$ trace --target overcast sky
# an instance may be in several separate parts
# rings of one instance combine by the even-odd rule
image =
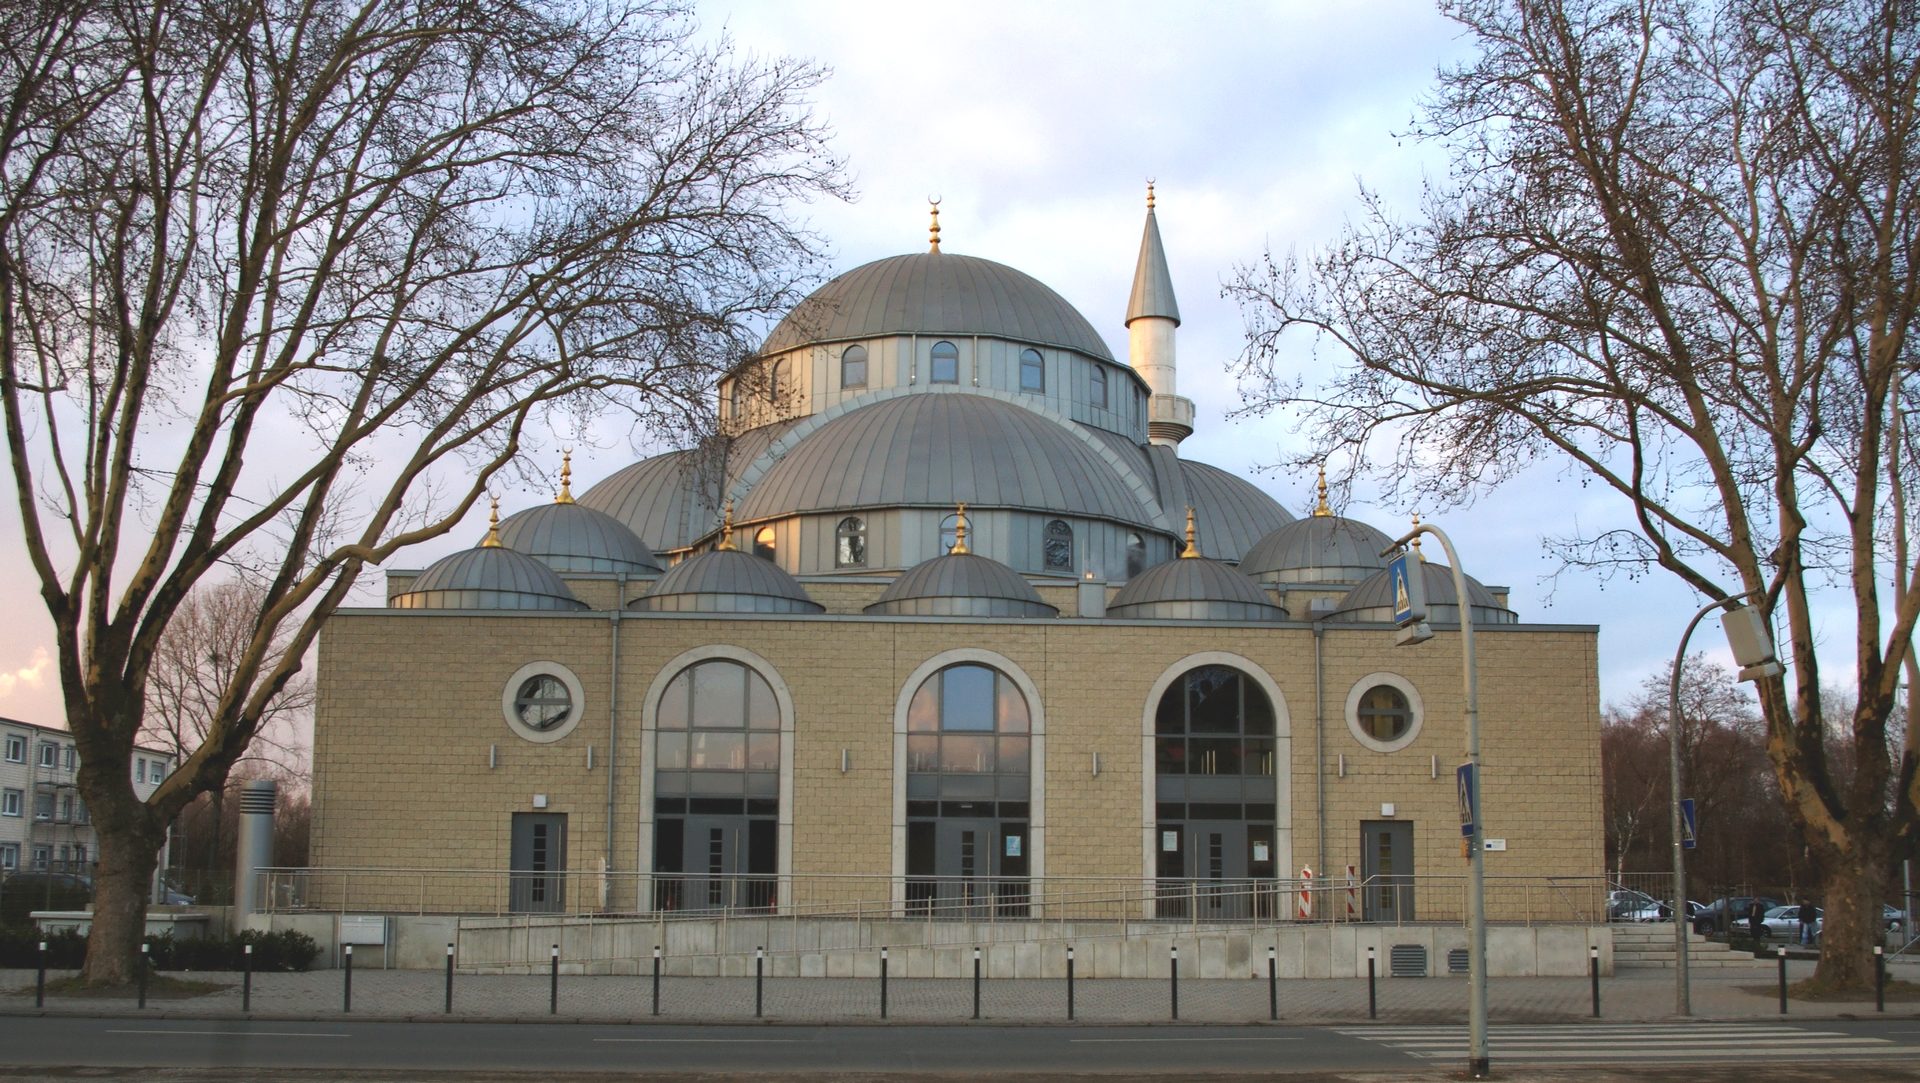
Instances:
[[[1126,358],[1125,308],[1142,225],[1146,179],[1158,181],[1158,215],[1184,323],[1178,332],[1179,391],[1197,402],[1196,430],[1181,453],[1249,477],[1298,514],[1312,506],[1312,478],[1261,471],[1302,443],[1282,419],[1227,421],[1239,398],[1226,366],[1241,350],[1241,317],[1218,293],[1236,263],[1257,260],[1266,246],[1309,252],[1329,239],[1355,207],[1359,180],[1411,212],[1423,175],[1443,169],[1431,151],[1400,140],[1438,66],[1463,54],[1456,28],[1418,0],[1171,5],[1121,2],[928,4],[717,0],[699,7],[706,32],[728,32],[742,53],[808,56],[833,69],[817,100],[853,173],[858,199],[805,212],[832,244],[836,271],[926,246],[927,197],[941,196],[942,249],[1004,262],[1047,282],[1090,319],[1119,358]],[[1539,469],[1463,510],[1419,509],[1454,538],[1470,575],[1508,587],[1523,621],[1599,625],[1602,699],[1618,703],[1670,659],[1682,628],[1700,601],[1670,577],[1601,586],[1565,575],[1554,584],[1540,535],[1617,523],[1620,509],[1596,490]],[[42,724],[64,725],[49,649],[50,627],[19,548],[17,513],[0,513],[10,554],[0,571],[0,714]],[[617,446],[575,452],[576,493],[637,457],[634,450]],[[1415,508],[1379,506],[1363,484],[1345,511],[1397,536]],[[402,557],[395,565],[414,568],[479,540],[484,511],[450,538]],[[550,495],[510,485],[504,514]],[[1718,634],[1709,628],[1694,645],[1724,655]]]

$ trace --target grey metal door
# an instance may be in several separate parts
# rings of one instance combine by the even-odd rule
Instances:
[[[1413,824],[1403,821],[1362,821],[1363,920],[1378,922],[1404,922],[1414,920],[1414,897]]]
[[[941,819],[936,826],[936,873],[938,877],[937,908],[945,916],[982,916],[993,894],[995,821],[984,819]]]
[[[514,813],[512,819],[510,861],[510,911],[524,913],[543,913],[562,912],[565,903],[566,839],[566,815],[549,813]]]

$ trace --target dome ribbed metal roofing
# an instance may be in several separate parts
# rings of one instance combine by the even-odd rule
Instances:
[[[647,594],[629,604],[632,609],[656,612],[791,613],[820,613],[825,608],[813,601],[795,579],[772,562],[740,550],[728,549],[704,552],[683,561],[667,571]]]
[[[505,548],[486,546],[456,552],[433,563],[406,590],[389,601],[394,608],[433,609],[584,610],[588,607],[576,598],[551,568],[530,556]]]
[[[1054,617],[1059,613],[1057,607],[1047,604],[1024,578],[1002,563],[973,553],[951,553],[924,561],[897,577],[864,612],[874,615],[928,615],[1006,617]]]
[[[713,531],[719,521],[718,495],[792,423],[784,422],[764,426],[693,449],[665,453],[623,467],[590,488],[579,497],[577,503],[605,513],[624,525],[654,552],[685,548]]]
[[[657,573],[663,570],[651,550],[622,523],[603,512],[575,503],[553,503],[524,510],[502,520],[499,527],[502,546],[535,558],[558,572],[610,572]]]
[[[1088,320],[1054,290],[1023,272],[986,259],[948,253],[930,252],[889,257],[866,264],[836,277],[807,298],[776,326],[761,348],[764,356],[807,344],[895,334],[986,335],[1040,345],[1064,347],[1111,362],[1113,355]]]
[[[1062,425],[1025,408],[984,395],[926,391],[879,401],[835,418],[800,440],[756,483],[739,508],[739,521],[750,522],[791,514],[896,506],[949,506],[962,501],[981,508],[1018,508],[1058,514],[1076,514],[1154,529],[1154,515],[1100,452]]]
[[[1358,584],[1341,600],[1333,616],[1350,620],[1392,622],[1394,612],[1394,600],[1389,572],[1383,568]],[[1430,622],[1458,623],[1458,601],[1451,567],[1422,562],[1422,569]],[[1466,581],[1473,618],[1476,624],[1517,624],[1517,615],[1500,604],[1478,580],[1468,575]]]
[[[1331,515],[1317,515],[1299,519],[1275,529],[1249,548],[1241,558],[1240,570],[1246,575],[1278,582],[1311,582],[1356,583],[1386,567],[1388,560],[1379,554],[1392,544],[1392,539],[1380,530],[1357,520]]]
[[[1217,467],[1196,461],[1179,460],[1188,500],[1195,509],[1200,537],[1206,539],[1208,556],[1225,561],[1240,561],[1245,573],[1245,555],[1264,537],[1293,521],[1293,516],[1273,498],[1253,484]]]
[[[1273,621],[1288,619],[1287,611],[1273,602],[1253,581],[1223,563],[1203,558],[1176,558],[1154,566],[1127,582],[1108,606],[1108,616],[1133,619],[1250,620]]]

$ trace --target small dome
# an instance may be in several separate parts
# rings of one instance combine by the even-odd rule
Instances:
[[[622,468],[585,491],[578,499],[579,505],[605,513],[622,524],[654,551],[683,548],[711,529],[719,511],[701,493],[718,490],[718,485],[703,485],[701,456],[695,451],[675,451],[658,455]]]
[[[687,559],[665,572],[646,595],[628,604],[631,609],[654,612],[768,613],[778,614],[821,613],[824,607],[813,601],[795,579],[770,561],[736,549],[724,549],[702,553]]]
[[[1356,583],[1387,567],[1387,559],[1379,554],[1394,543],[1385,533],[1361,521],[1332,515],[1317,515],[1295,520],[1267,534],[1242,556],[1239,567],[1243,574],[1271,583]]]
[[[625,525],[603,512],[572,502],[556,502],[524,510],[502,520],[499,527],[501,543],[506,547],[535,558],[558,572],[620,572],[654,574],[663,570],[651,550]]]
[[[1116,595],[1106,610],[1111,617],[1135,619],[1228,620],[1237,621],[1280,621],[1290,616],[1285,609],[1275,604],[1254,582],[1227,565],[1207,558],[1178,558],[1158,564],[1130,580]]]
[[[1207,552],[1212,558],[1230,562],[1240,562],[1244,571],[1245,554],[1264,537],[1293,521],[1293,515],[1269,495],[1252,483],[1210,464],[1182,459],[1179,464],[1189,500],[1195,508],[1200,536],[1207,539]]]
[[[777,325],[762,345],[761,355],[769,355],[807,344],[898,334],[990,336],[1039,345],[1063,347],[1110,362],[1115,359],[1097,331],[1069,302],[1039,280],[1008,266],[981,258],[929,251],[884,258],[844,272],[814,292]]]
[[[973,553],[950,553],[920,563],[897,577],[865,611],[869,615],[925,615],[991,617],[1055,617],[1058,609],[1046,603],[1026,580],[1002,563]]]
[[[389,600],[393,608],[424,609],[584,610],[588,607],[576,598],[551,568],[532,557],[501,546],[483,546],[454,553],[433,563],[405,591]]]
[[[1393,622],[1394,603],[1389,573],[1384,568],[1358,584],[1342,599],[1332,615],[1333,619],[1374,622]],[[1452,569],[1448,566],[1431,563],[1422,563],[1429,622],[1458,623],[1459,617]],[[1478,624],[1518,624],[1517,614],[1502,605],[1479,581],[1468,575],[1466,579],[1473,620]]]

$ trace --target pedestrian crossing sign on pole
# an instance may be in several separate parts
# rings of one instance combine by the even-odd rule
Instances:
[[[1681,847],[1686,850],[1696,849],[1697,839],[1695,803],[1692,798],[1681,799],[1680,806],[1681,834]]]

